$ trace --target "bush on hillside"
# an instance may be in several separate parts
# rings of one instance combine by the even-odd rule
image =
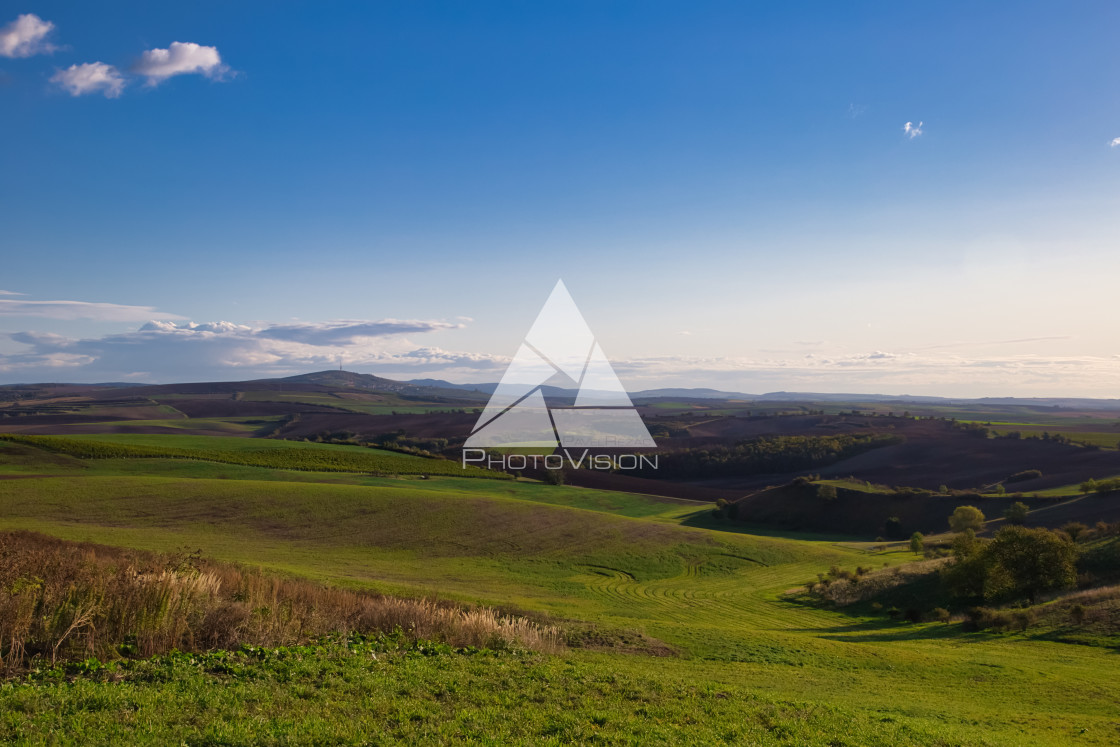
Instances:
[[[954,543],[954,562],[943,573],[946,585],[955,596],[962,599],[982,598],[988,601],[1008,601],[1025,598],[1033,603],[1040,592],[1071,588],[1077,581],[1078,547],[1066,534],[1043,529],[1008,526],[1000,530],[991,541],[983,542],[965,532]]]
[[[1041,478],[1044,474],[1039,470],[1035,469],[1031,469],[1018,472],[1011,475],[1005,481],[1010,483],[1031,480]]]
[[[984,525],[985,519],[984,513],[974,506],[965,505],[957,507],[949,518],[948,523],[953,532],[963,532],[967,530],[978,531],[982,530]]]

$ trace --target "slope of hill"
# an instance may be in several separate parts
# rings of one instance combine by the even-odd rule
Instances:
[[[635,741],[612,729],[661,713],[672,726],[664,734],[709,734],[688,728],[689,719],[724,724],[715,741],[756,733],[758,743],[837,744],[839,718],[849,727],[847,744],[1064,744],[1074,732],[1080,744],[1111,744],[1119,735],[1110,707],[1120,695],[1108,659],[1092,648],[1018,637],[964,636],[955,628],[858,619],[797,601],[787,593],[833,565],[897,563],[909,554],[877,553],[866,545],[767,537],[715,530],[709,507],[559,486],[437,478],[421,481],[325,474],[312,480],[362,480],[362,484],[292,481],[276,470],[268,481],[253,478],[259,468],[220,466],[225,478],[158,476],[167,462],[138,460],[137,471],[121,475],[129,459],[76,464],[45,454],[41,463],[21,447],[22,479],[0,481],[0,529],[29,528],[62,537],[156,550],[201,549],[207,556],[347,585],[407,594],[436,595],[550,614],[573,633],[575,643],[654,637],[679,653],[675,658],[572,651],[554,659],[516,660],[512,670],[490,656],[465,671],[456,659],[441,659],[430,671],[408,664],[410,674],[466,708],[479,706],[458,696],[465,676],[483,690],[508,690],[515,669],[562,687],[566,713],[607,718],[585,735],[612,733],[611,741]],[[162,702],[180,707],[175,682],[185,682],[215,707],[229,690],[251,697],[255,683],[272,683],[276,705],[290,712],[306,666],[315,666],[323,693],[333,693],[317,655],[296,650],[286,656],[282,683],[263,668],[238,685],[224,675],[189,675],[165,668],[165,677],[130,689],[139,717],[163,719]],[[17,708],[20,727],[41,734],[47,708],[64,708],[66,725],[106,729],[126,739],[132,732],[111,718],[118,689],[104,689],[95,680],[76,685],[102,705],[70,700],[62,689],[37,689],[37,700]],[[761,699],[788,703],[792,718],[772,714],[756,732],[732,729]],[[521,697],[487,706],[492,718],[534,725]],[[651,711],[651,694],[661,692],[694,705],[694,713]],[[415,690],[420,682],[378,668],[381,685]],[[339,718],[338,709],[315,697],[299,705]],[[1030,705],[1030,720],[1006,709],[1008,701]],[[366,682],[365,670],[352,670],[348,682]],[[200,476],[215,468],[197,463],[189,468]],[[384,724],[390,716],[373,714],[369,724]]]
[[[869,539],[879,536],[892,540],[904,540],[917,530],[925,535],[948,532],[948,518],[959,505],[977,506],[997,529],[1001,525],[1003,514],[1013,503],[1022,502],[1031,509],[1025,524],[1031,526],[1060,527],[1071,521],[1080,521],[1092,525],[1099,521],[1111,522],[1120,521],[1120,502],[1113,496],[1055,496],[1026,494],[994,495],[972,495],[896,493],[887,488],[869,486],[844,480],[824,480],[817,482],[796,482],[763,490],[734,502],[730,515],[748,525],[770,525],[797,531],[851,534]],[[820,490],[824,484],[835,487],[835,495],[824,499]]]

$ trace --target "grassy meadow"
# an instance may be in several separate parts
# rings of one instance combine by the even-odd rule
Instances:
[[[815,604],[801,591],[831,566],[879,568],[909,561],[913,555],[839,537],[753,534],[711,518],[713,505],[523,481],[277,469],[332,453],[382,459],[374,450],[297,442],[190,436],[96,435],[64,440],[123,449],[94,459],[77,446],[32,440],[0,441],[0,530],[27,529],[62,538],[154,551],[201,550],[204,557],[348,589],[484,605],[540,617],[572,631],[570,647],[557,655],[330,641],[254,654],[175,655],[27,674],[0,685],[0,739],[26,743],[186,742],[191,744],[460,742],[505,743],[903,745],[1117,744],[1120,740],[1115,650],[1056,642],[1034,633],[965,633],[958,624],[917,623],[847,614]],[[209,457],[161,455],[156,449],[177,449]]]
[[[428,458],[359,446],[214,436],[150,434],[110,434],[55,436],[0,434],[0,440],[6,440],[81,459],[188,459],[285,470],[335,472],[359,472],[418,475],[441,474],[506,480],[507,475],[460,464],[451,460]]]

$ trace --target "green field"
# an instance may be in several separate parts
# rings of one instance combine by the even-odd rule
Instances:
[[[156,420],[143,420],[107,421],[89,424],[95,426],[111,426],[132,429],[165,429],[176,435],[175,431],[202,431],[216,435],[231,435],[250,436],[261,430],[276,426],[283,419],[279,416],[262,416],[253,418],[239,417],[192,418]]]
[[[393,474],[436,474],[499,479],[507,479],[508,475],[459,464],[450,460],[427,458],[358,446],[230,437],[152,434],[111,434],[56,436],[0,434],[0,439],[37,447],[56,453],[84,459],[188,459],[276,469],[337,472],[363,472]]]
[[[446,412],[460,409],[466,405],[457,406],[445,404],[426,404],[392,395],[369,395],[368,399],[353,398],[326,393],[304,392],[249,391],[238,394],[246,401],[297,403],[325,406],[370,415],[407,414],[419,414],[431,412]]]
[[[1024,438],[1041,438],[1046,434],[1055,435],[1060,434],[1077,443],[1099,446],[1104,448],[1115,449],[1120,443],[1120,432],[1113,431],[1109,432],[1082,430],[1073,430],[1065,428],[1052,428],[1048,429],[1036,427],[1007,427],[1006,424],[1000,424],[997,428],[993,423],[992,431],[998,435],[1005,435],[1011,432],[1018,432]]]
[[[575,649],[553,656],[387,653],[375,662],[343,650],[304,651],[287,663],[246,662],[244,675],[175,660],[157,677],[122,674],[123,682],[103,682],[94,674],[75,681],[4,685],[0,693],[0,737],[45,741],[51,732],[75,743],[129,741],[150,732],[149,741],[222,744],[355,741],[355,729],[383,734],[384,741],[479,739],[530,744],[570,742],[713,744],[1117,744],[1120,740],[1115,704],[1120,697],[1111,650],[1052,642],[1034,634],[963,633],[958,626],[853,616],[811,605],[797,590],[834,564],[847,568],[906,562],[908,552],[877,553],[869,543],[721,531],[709,505],[529,482],[434,477],[426,480],[325,472],[290,472],[252,465],[154,458],[83,459],[24,443],[0,443],[0,470],[20,479],[0,479],[0,528],[33,529],[64,538],[157,550],[197,547],[209,556],[342,585],[490,604],[548,615],[565,625],[592,626],[607,638],[635,630],[677,652],[672,657]],[[72,440],[149,449],[155,445],[225,454],[255,453],[252,439],[117,435]],[[269,441],[269,449],[298,461],[326,449],[348,453],[348,447]]]

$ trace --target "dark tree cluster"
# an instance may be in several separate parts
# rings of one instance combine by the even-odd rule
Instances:
[[[864,434],[856,435],[841,434],[825,436],[777,436],[743,441],[734,445],[679,450],[661,454],[657,476],[664,478],[681,478],[748,475],[753,474],[792,472],[825,466],[873,449],[899,443],[903,440],[898,436],[886,434]],[[641,473],[640,469],[631,472]]]

